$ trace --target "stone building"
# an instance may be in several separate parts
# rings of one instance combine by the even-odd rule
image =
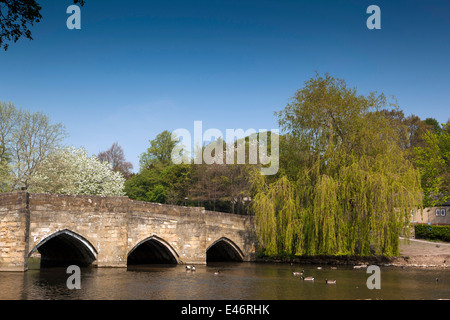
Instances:
[[[450,200],[439,206],[435,207],[425,208],[423,210],[419,210],[412,216],[411,223],[415,224],[420,223],[420,224],[443,225],[450,225]]]

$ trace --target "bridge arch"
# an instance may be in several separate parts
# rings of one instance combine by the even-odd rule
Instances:
[[[127,258],[127,265],[146,264],[179,264],[179,256],[174,248],[166,241],[158,236],[153,235],[146,238],[137,243],[129,252]]]
[[[236,261],[240,262],[244,261],[244,255],[241,249],[230,239],[225,237],[222,237],[210,244],[206,251],[206,262],[225,261]]]
[[[80,266],[88,266],[97,260],[97,251],[93,245],[84,237],[68,229],[64,229],[54,233],[41,240],[29,253],[28,258],[37,250],[41,255],[41,267],[45,267],[66,266],[74,264]]]

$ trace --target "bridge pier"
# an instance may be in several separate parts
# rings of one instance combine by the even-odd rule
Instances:
[[[30,215],[28,204],[29,200],[27,192],[16,192],[1,194],[0,210],[0,271],[27,271],[27,255],[29,247],[29,237]]]
[[[64,263],[85,265],[89,264],[99,267],[125,267],[129,264],[152,263],[206,264],[208,249],[214,259],[220,258],[222,252],[224,257],[237,261],[253,261],[255,257],[255,247],[256,239],[252,217],[208,211],[203,208],[165,205],[131,200],[125,197],[109,197],[78,195],[33,194],[22,191],[0,194],[0,271],[26,271],[30,255],[36,251],[41,252],[41,266],[59,265]]]

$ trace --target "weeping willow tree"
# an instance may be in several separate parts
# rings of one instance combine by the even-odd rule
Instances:
[[[253,206],[261,249],[267,255],[358,255],[365,256],[373,254],[388,256],[399,255],[399,234],[409,235],[408,225],[411,213],[421,206],[422,198],[419,173],[406,158],[400,142],[405,137],[400,137],[398,128],[392,127],[380,110],[388,105],[399,108],[388,102],[384,95],[371,94],[367,96],[357,95],[356,90],[347,88],[345,81],[327,75],[323,78],[319,76],[307,81],[304,88],[299,90],[284,110],[278,113],[280,125],[289,138],[280,141],[289,141],[289,146],[281,146],[280,163],[285,166],[276,177],[253,176],[254,190]],[[293,163],[295,167],[285,168]]]

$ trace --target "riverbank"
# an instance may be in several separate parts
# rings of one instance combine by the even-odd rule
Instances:
[[[394,258],[392,262],[393,265],[401,266],[420,267],[439,267],[446,268],[450,267],[450,243],[446,242],[429,241],[418,239],[411,239],[406,242],[401,237],[400,246],[400,257]]]
[[[380,265],[404,267],[431,267],[446,268],[450,267],[450,243],[444,242],[438,242],[415,239],[410,239],[407,241],[401,238],[399,250],[400,250],[400,257],[391,257],[371,256],[367,257],[347,256],[300,256],[292,258],[285,257],[281,258],[258,258],[257,262],[272,262],[304,264],[331,265],[369,265],[373,264]]]

